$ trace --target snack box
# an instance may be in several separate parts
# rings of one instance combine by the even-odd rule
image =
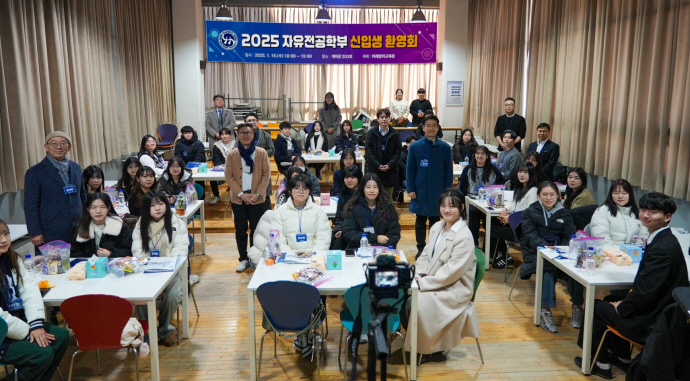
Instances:
[[[326,270],[342,270],[342,251],[338,250],[329,250],[327,254],[326,263]]]
[[[632,262],[635,263],[639,263],[643,257],[643,253],[644,253],[642,248],[636,245],[630,244],[621,244],[619,248],[620,248],[620,250],[624,252],[632,258]]]

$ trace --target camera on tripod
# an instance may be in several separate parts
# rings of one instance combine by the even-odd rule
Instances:
[[[372,299],[372,304],[376,305],[378,301],[388,298],[398,298],[399,290],[403,290],[406,293],[410,288],[413,277],[413,268],[408,262],[395,262],[395,257],[388,255],[379,255],[375,264],[367,264],[368,284]]]

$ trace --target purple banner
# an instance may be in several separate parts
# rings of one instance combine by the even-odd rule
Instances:
[[[436,63],[437,23],[369,24],[301,24],[206,21],[206,33],[208,61],[221,62],[302,64],[391,64],[414,63]]]

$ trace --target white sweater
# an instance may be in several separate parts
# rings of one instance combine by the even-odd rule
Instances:
[[[521,200],[516,203],[515,204],[513,211],[516,212],[522,211],[526,209],[533,203],[539,200],[537,191],[538,187],[531,187]]]
[[[605,205],[601,205],[594,213],[590,225],[591,235],[605,238],[604,244],[614,245],[631,242],[633,235],[641,235],[645,236],[649,234],[647,228],[642,225],[638,218],[636,218],[632,212],[630,207],[618,207],[617,215],[615,217],[610,213],[609,208]]]
[[[300,213],[294,205],[291,197],[287,202],[274,211],[271,228],[279,230],[280,234],[279,240],[282,252],[291,251],[321,251],[329,249],[331,237],[331,227],[326,214],[321,207],[313,203],[310,197],[302,211],[301,226],[301,232],[307,236],[306,242],[297,242],[297,236],[300,232]]]
[[[174,213],[171,220],[173,228],[173,235],[172,240],[167,242],[165,246],[165,251],[160,253],[160,257],[186,256],[188,252],[189,241],[187,225],[176,215]],[[136,257],[150,257],[150,252],[145,252],[143,248],[140,223],[142,222],[140,218],[135,227],[132,236],[133,240],[132,249],[132,255]],[[153,247],[155,243],[150,236],[149,241],[149,248]],[[163,228],[164,239],[167,240],[167,233]]]

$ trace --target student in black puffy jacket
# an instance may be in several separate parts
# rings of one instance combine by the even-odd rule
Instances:
[[[87,195],[87,200],[83,215],[75,229],[75,239],[71,247],[71,257],[81,257],[88,258],[95,254],[100,257],[120,257],[131,256],[132,235],[129,229],[123,224],[122,220],[115,212],[109,196],[105,193],[92,193]]]
[[[198,136],[191,126],[184,126],[181,130],[182,138],[178,140],[175,146],[175,155],[183,158],[185,165],[189,162],[207,162],[204,144],[198,140]]]
[[[344,120],[341,125],[340,130],[341,128],[340,135],[335,138],[336,153],[340,153],[349,148],[353,150],[356,150],[359,140],[359,136],[353,131],[351,121],[349,120]]]
[[[342,232],[343,246],[349,249],[359,248],[361,236],[365,233],[371,246],[391,246],[396,247],[401,237],[401,228],[397,212],[390,198],[384,190],[381,181],[378,176],[372,173],[367,173],[363,177],[355,193],[344,207],[344,218]]]
[[[342,234],[344,217],[343,216],[344,208],[357,190],[360,182],[363,176],[362,170],[356,165],[347,166],[343,171],[343,177],[344,185],[339,194],[339,199],[337,205],[334,221],[333,234],[331,241],[331,249],[338,250],[344,249],[341,238]]]
[[[576,229],[571,215],[563,206],[560,201],[558,187],[550,181],[539,183],[538,190],[539,201],[532,203],[522,214],[522,236],[520,240],[524,262],[520,268],[520,275],[522,279],[529,279],[536,271],[537,249],[541,246],[567,246]],[[568,290],[573,304],[573,315],[571,319],[571,325],[575,328],[579,328],[582,320],[584,299],[583,294],[583,286],[575,280],[567,278],[565,274],[549,263],[545,261],[544,268],[541,307],[541,325],[544,330],[551,333],[557,333],[558,329],[554,322],[550,308],[556,307],[556,292],[555,287],[558,277],[567,279]]]

